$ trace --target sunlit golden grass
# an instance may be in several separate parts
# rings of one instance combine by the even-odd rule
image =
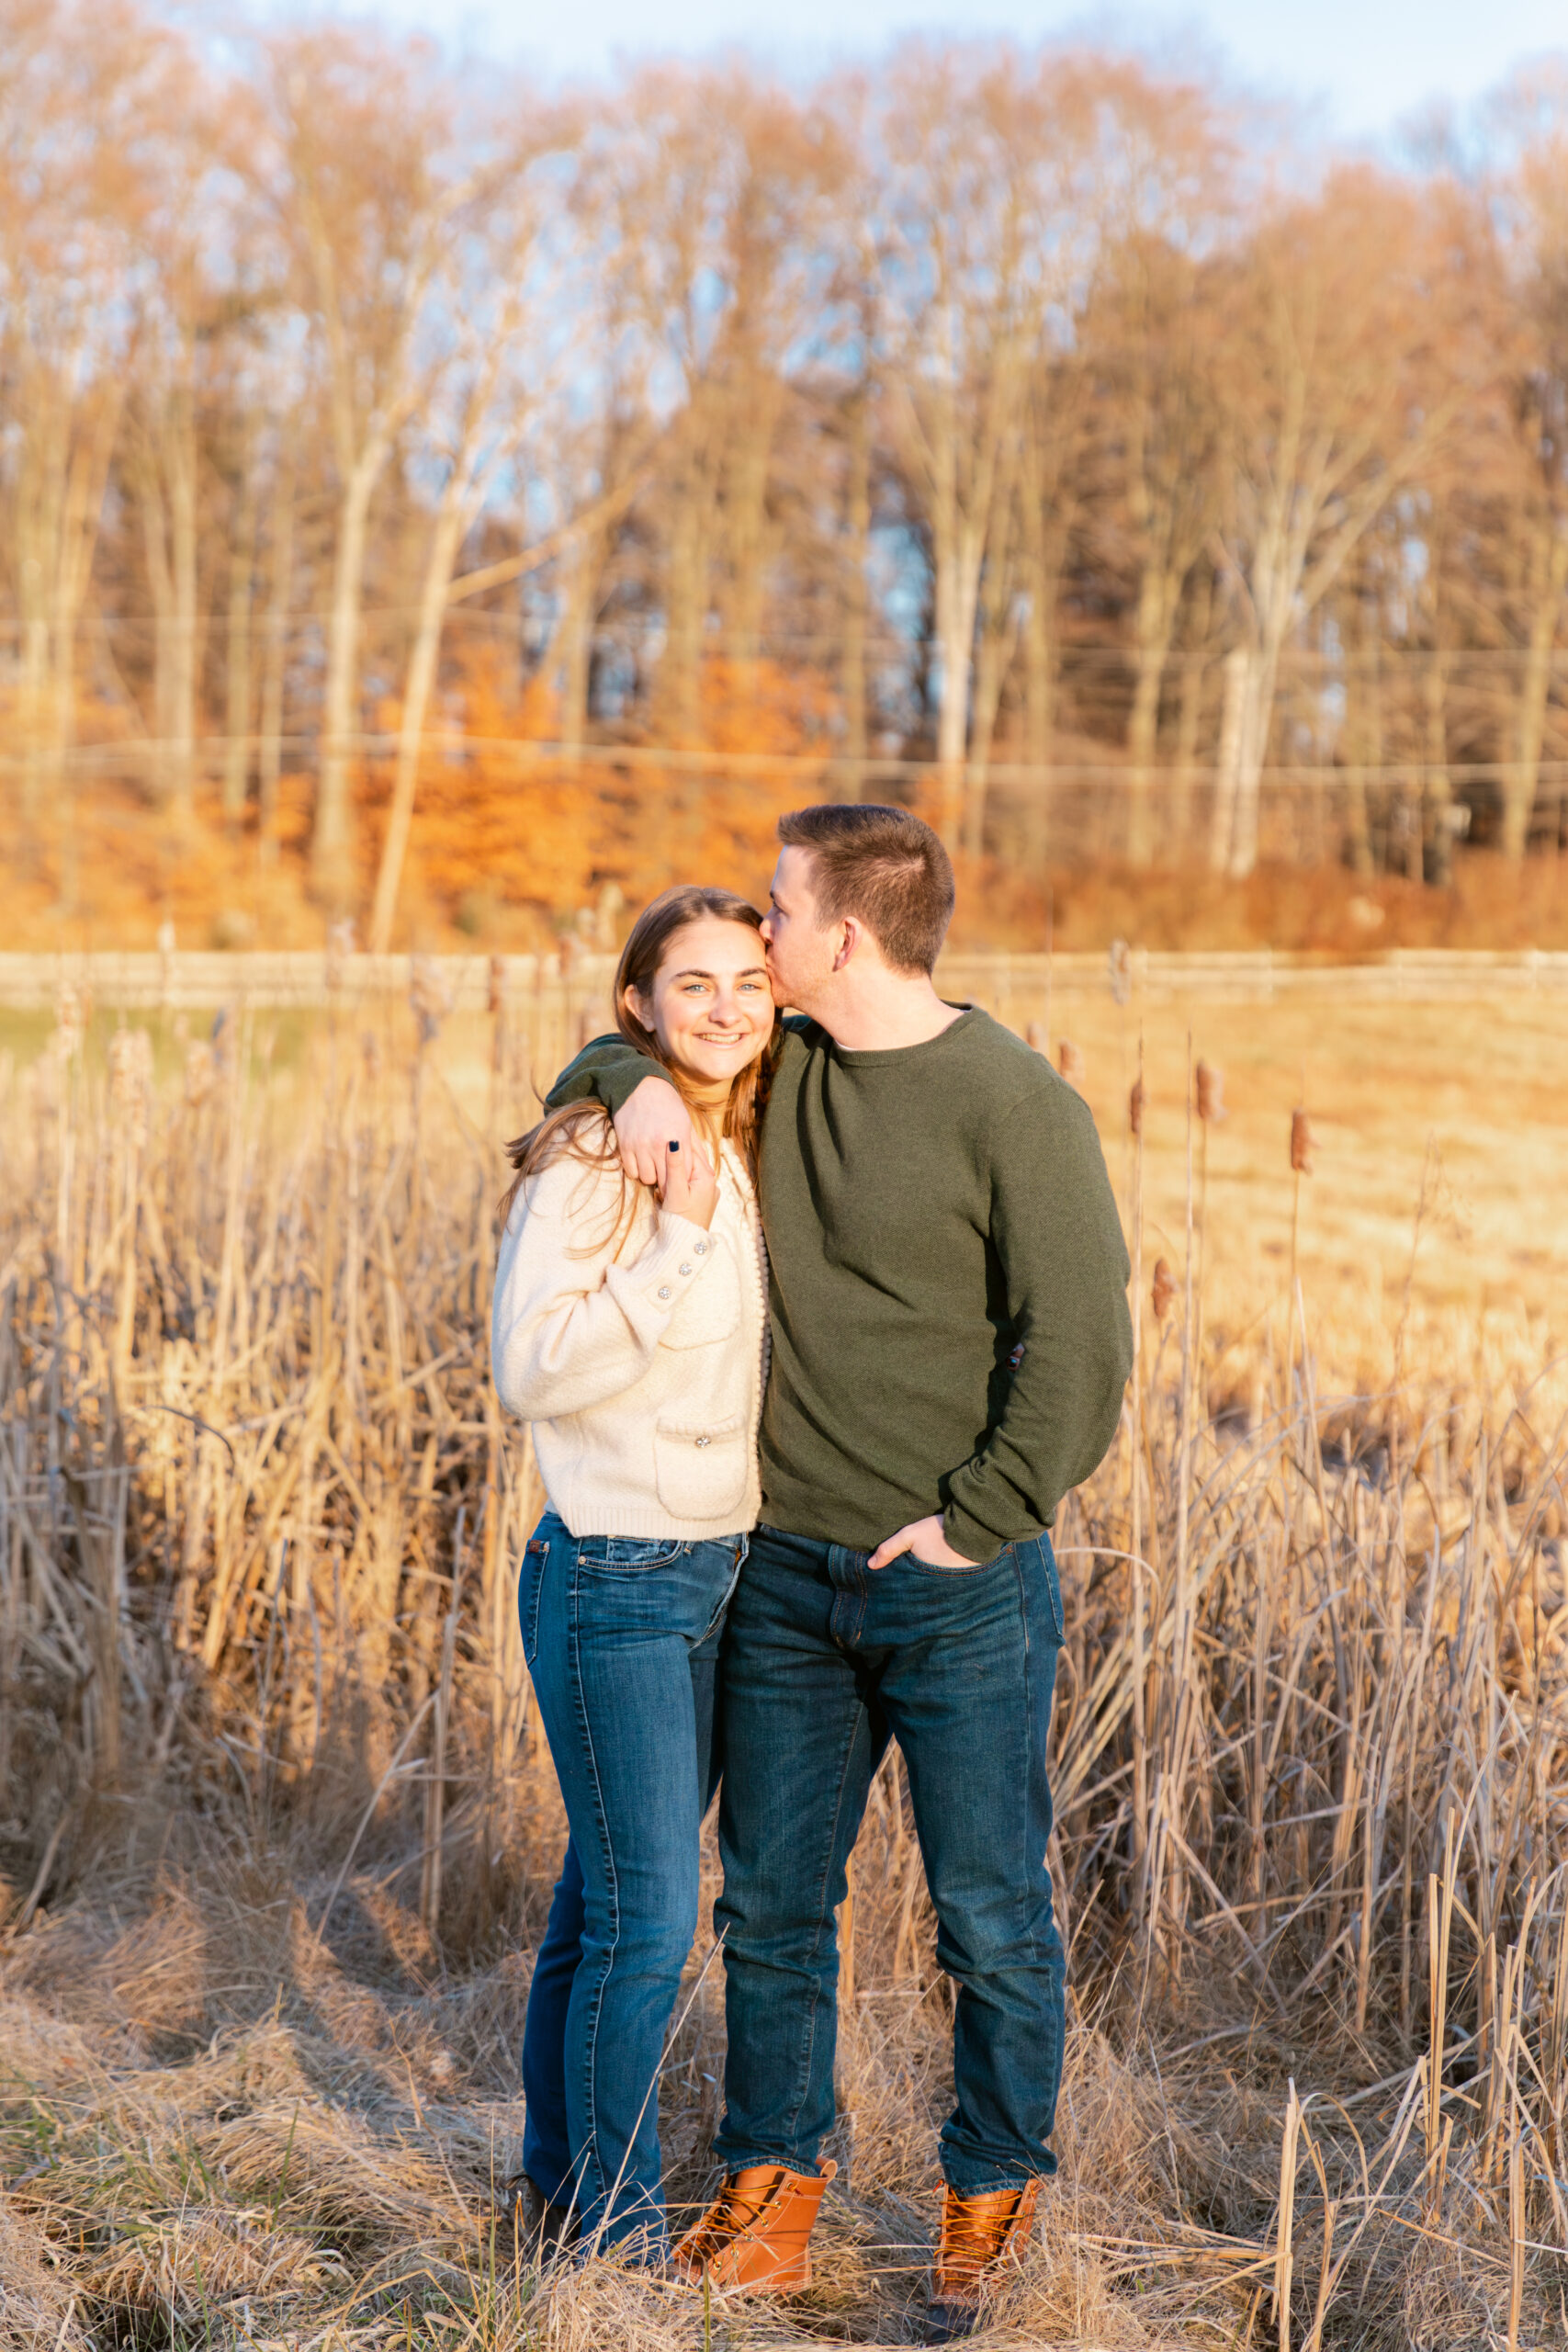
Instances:
[[[549,1067],[572,1039],[321,1029],[295,1054],[236,1019],[211,1043],[100,1023],[10,1074],[0,1114],[0,2333],[29,2346],[678,2346],[919,2341],[951,2011],[897,1759],[879,1776],[853,1872],[835,2186],[824,2206],[818,2287],[795,2305],[713,2306],[603,2264],[539,2279],[493,2213],[519,2153],[521,2016],[563,1826],[514,1633],[512,1566],[541,1500],[519,1433],[499,1419],[485,1363],[497,1136],[526,1121],[529,1052]],[[1059,2154],[1033,2247],[988,2318],[991,2342],[1111,2346],[1547,2346],[1568,2327],[1568,1605],[1562,1136],[1568,1047],[1540,1008],[1166,1008],[1060,1000],[1051,1027],[1075,1040],[1130,1221],[1143,1178],[1141,1371],[1121,1439],[1057,1527],[1069,1634],[1057,1687],[1055,1874],[1074,1984]],[[722,2063],[722,1999],[705,1927],[661,2090],[671,2197],[701,2194]],[[1225,1123],[1194,1126],[1190,1347],[1184,1075],[1192,1050],[1224,1069]],[[1317,1155],[1298,1188],[1287,1157],[1303,1064]],[[1142,1029],[1148,1092],[1141,1171],[1124,1127]],[[1172,1275],[1163,1325],[1147,1306],[1157,1256]]]

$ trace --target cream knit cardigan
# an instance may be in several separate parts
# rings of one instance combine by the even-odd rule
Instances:
[[[699,1540],[750,1530],[761,1509],[756,1442],[767,1356],[766,1260],[753,1189],[738,1155],[726,1144],[721,1156],[719,1195],[710,1231],[661,1208],[647,1188],[632,1185],[626,1215],[618,1168],[596,1169],[563,1156],[526,1181],[514,1201],[500,1249],[492,1312],[492,1372],[502,1404],[531,1422],[537,1462],[549,1500],[571,1533]]]

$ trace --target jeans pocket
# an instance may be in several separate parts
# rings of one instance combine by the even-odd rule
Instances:
[[[525,1546],[519,1583],[518,1606],[525,1662],[531,1669],[537,1655],[541,1598],[549,1547],[547,1539],[536,1536]]]
[[[578,1566],[592,1571],[617,1573],[637,1573],[665,1566],[679,1558],[689,1547],[685,1542],[666,1538],[650,1539],[594,1536],[576,1540]]]
[[[1041,1566],[1051,1620],[1052,1641],[1060,1648],[1066,1642],[1065,1610],[1054,1550],[1048,1534],[1042,1533],[1032,1544]]]

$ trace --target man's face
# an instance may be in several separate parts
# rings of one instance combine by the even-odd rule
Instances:
[[[842,938],[841,925],[818,926],[809,854],[797,847],[785,847],[780,855],[771,887],[769,907],[762,922],[768,970],[775,1002],[810,1012],[833,978],[835,957]]]

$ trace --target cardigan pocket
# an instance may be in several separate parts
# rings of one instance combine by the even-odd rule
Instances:
[[[714,1522],[728,1532],[744,1501],[750,1463],[749,1427],[739,1416],[725,1420],[659,1420],[655,1433],[656,1478],[660,1501],[674,1519]]]

